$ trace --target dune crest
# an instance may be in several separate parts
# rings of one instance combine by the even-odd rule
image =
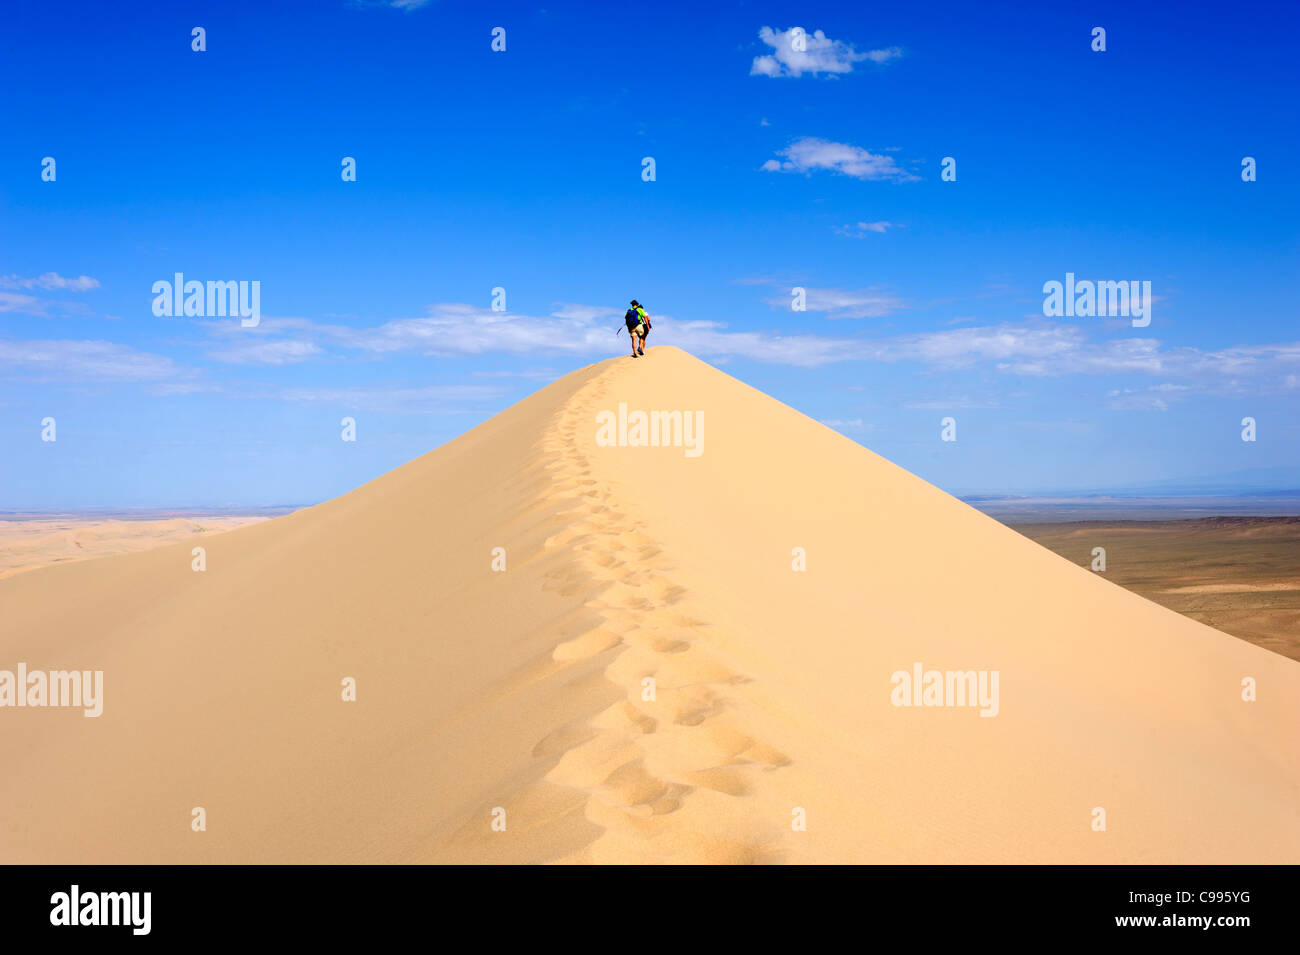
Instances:
[[[574,372],[445,446],[326,504],[208,539],[207,571],[193,572],[187,545],[36,570],[0,581],[0,665],[104,670],[102,717],[53,710],[0,708],[0,801],[0,860],[17,862],[1299,862],[1300,666],[1147,602],[1058,557],[816,422],[674,348],[657,346],[642,360],[614,359]],[[966,705],[897,706],[892,677],[912,669],[1000,674],[996,716]],[[655,412],[670,439],[674,412],[705,414],[694,455],[672,441],[598,440],[601,422],[631,420],[625,409]],[[357,702],[342,701],[340,685],[355,679]],[[204,808],[207,830],[191,829],[193,808]],[[1243,679],[1259,688],[1256,702],[1242,701]]]

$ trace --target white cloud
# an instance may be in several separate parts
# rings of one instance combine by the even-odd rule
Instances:
[[[379,385],[359,387],[297,387],[270,393],[265,396],[297,403],[326,404],[343,408],[379,412],[419,413],[426,414],[461,414],[484,411],[484,403],[495,403],[507,393],[496,387],[476,385],[436,385],[413,387]]]
[[[1300,371],[1300,343],[1241,346],[1209,352],[1189,347],[1168,348],[1156,339],[1116,339],[1091,343],[1079,327],[1035,322],[944,330],[872,339],[810,335],[785,336],[766,332],[728,333],[720,322],[669,323],[665,320],[662,338],[703,356],[718,355],[807,367],[845,361],[919,364],[943,373],[984,364],[999,372],[1027,377],[1059,377],[1073,375],[1155,375],[1182,380],[1157,385],[1154,400],[1168,400],[1184,393],[1245,394],[1287,388],[1288,377]]]
[[[20,313],[43,317],[58,315],[88,315],[93,314],[86,304],[74,301],[46,299],[30,295],[0,291],[0,313],[9,312]],[[100,287],[98,280],[85,275],[74,278],[65,277],[53,272],[47,272],[35,277],[23,277],[11,274],[0,277],[0,289],[73,291],[80,292]]]
[[[401,10],[408,13],[420,9],[429,4],[433,0],[348,0],[352,5],[359,8],[376,8],[380,7]]]
[[[1156,339],[1120,337],[1092,342],[1083,326],[1034,319],[1027,322],[953,328],[872,338],[855,335],[788,334],[765,330],[730,331],[725,322],[702,320],[680,321],[649,308],[654,325],[649,344],[673,344],[713,362],[742,358],[763,362],[813,368],[839,362],[913,363],[938,373],[984,365],[992,372],[1023,377],[1057,377],[1075,375],[1158,376],[1162,382],[1150,388],[1149,399],[1169,402],[1187,393],[1243,394],[1294,389],[1300,369],[1300,343],[1245,345],[1212,351],[1168,346]],[[616,354],[622,349],[615,334],[622,326],[622,307],[562,303],[546,316],[501,313],[461,303],[431,305],[423,317],[396,319],[368,329],[319,324],[300,318],[265,318],[256,330],[212,322],[209,333],[223,340],[215,357],[222,361],[267,365],[357,353],[377,359],[404,352],[440,356],[503,354],[597,356]],[[881,290],[807,289],[807,309],[834,318],[879,316],[905,307],[905,302]],[[771,302],[788,310],[790,298],[781,296]]]
[[[848,319],[882,317],[905,307],[906,303],[901,299],[887,292],[878,289],[850,290],[831,288],[820,288],[800,286],[804,288],[806,310],[810,312],[823,312],[830,319]],[[775,309],[790,309],[792,300],[792,287],[785,287],[783,295],[766,299],[766,304]]]
[[[226,363],[276,366],[300,362],[323,355],[323,350],[313,342],[288,340],[266,341],[254,340],[208,351],[207,355],[214,360]]]
[[[0,312],[18,311],[16,312],[41,311],[43,307],[39,300],[32,296],[18,294],[7,292],[0,292]]]
[[[33,278],[22,278],[16,275],[0,277],[0,288],[19,289],[31,289],[85,291],[100,287],[99,281],[91,277],[83,275],[75,278],[64,277],[54,272],[48,272]]]
[[[886,221],[868,222],[859,221],[854,225],[847,225],[840,227],[835,230],[837,234],[857,238],[865,237],[869,233],[883,234],[890,228],[897,227],[894,223]]]
[[[988,361],[1001,362],[1003,367],[1019,374],[1031,374],[1027,367],[1036,363],[1045,369],[1049,363],[1075,353],[1084,345],[1082,332],[1074,326],[1001,324],[997,326],[965,328],[900,336],[881,342],[875,357],[883,361],[918,361],[938,368],[953,369]]]
[[[551,312],[552,317],[582,321],[602,321],[613,324],[620,320],[626,308],[621,309],[608,306],[594,306],[566,303],[555,303]]]
[[[873,431],[877,430],[875,426],[865,424],[861,418],[855,419],[824,419],[819,422],[826,426],[839,431],[860,432]]]
[[[873,154],[869,150],[847,144],[833,142],[813,137],[803,137],[777,153],[782,159],[769,159],[760,168],[765,171],[802,173],[809,176],[813,171],[826,170],[865,180],[919,181],[919,177],[899,167],[892,156]]]
[[[0,340],[0,370],[40,374],[45,373],[64,381],[135,382],[153,382],[180,377],[182,372],[169,358],[138,351],[127,346],[101,341],[45,340],[16,341]]]
[[[905,402],[902,407],[912,410],[946,411],[997,408],[997,404],[991,401],[976,399],[964,395],[950,398],[929,399]]]
[[[896,47],[892,47],[879,49],[868,51],[866,55],[867,59],[878,64],[883,64],[892,60],[900,58],[903,54],[902,48]]]
[[[320,324],[305,318],[264,317],[258,327],[246,329],[230,321],[205,323],[211,335],[226,342],[213,356],[230,363],[269,364],[327,356],[330,348],[363,352],[375,358],[406,351],[433,356],[548,353],[595,354],[610,348],[617,331],[623,327],[623,308],[560,303],[548,317],[502,312],[461,303],[441,303],[428,306],[423,317],[396,319],[367,328]]]
[[[458,303],[442,303],[429,306],[426,317],[393,320],[375,328],[355,331],[343,337],[343,344],[375,353],[415,350],[428,355],[458,355],[492,353],[531,354],[538,351],[582,353],[609,347],[621,323],[622,311],[612,310],[607,313],[618,320],[599,325],[595,321],[604,310],[594,307],[564,306],[559,314],[546,317],[525,316]]]
[[[1107,406],[1113,410],[1168,411],[1168,402],[1150,393],[1158,389],[1152,388],[1142,390],[1126,389],[1111,390],[1107,394]]]
[[[767,332],[727,332],[725,323],[706,321],[678,322],[663,317],[651,333],[650,348],[655,344],[655,331],[659,332],[659,339],[665,343],[679,346],[703,358],[736,357],[777,364],[785,364],[804,367],[816,367],[850,358],[849,351],[857,343],[852,339],[839,339],[817,335],[785,335]]]
[[[754,57],[750,74],[772,77],[798,77],[804,74],[842,74],[852,72],[854,63],[865,61],[883,64],[901,56],[902,51],[896,47],[859,52],[849,43],[830,39],[819,29],[810,34],[799,27],[792,27],[782,32],[764,25],[759,32],[759,39],[772,49],[772,53]]]

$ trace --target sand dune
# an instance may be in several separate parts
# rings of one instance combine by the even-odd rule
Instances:
[[[1186,619],[1075,566],[823,426],[675,349],[652,348],[646,360],[614,359],[572,373],[451,443],[334,501],[207,540],[207,571],[192,571],[189,544],[32,571],[0,581],[0,668],[103,669],[103,716],[40,708],[0,709],[0,860],[7,862],[1300,862],[1300,665]],[[923,669],[999,672],[996,717],[969,706],[894,706],[893,674]],[[598,445],[597,415],[626,409],[704,412],[699,449]],[[206,809],[207,831],[191,831],[191,808]],[[356,678],[357,702],[340,700],[343,678]],[[1257,681],[1258,701],[1242,702],[1245,677]],[[492,570],[495,547],[505,548],[506,571]],[[792,570],[795,547],[806,552],[806,571]],[[1106,831],[1092,828],[1095,808],[1105,809]]]

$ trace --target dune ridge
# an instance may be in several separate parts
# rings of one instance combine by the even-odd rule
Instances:
[[[0,709],[0,786],[0,861],[20,862],[1294,862],[1300,859],[1299,665],[1176,615],[1069,563],[816,422],[678,350],[658,346],[643,360],[614,359],[574,372],[450,443],[334,501],[207,539],[208,571],[190,570],[189,544],[27,572],[0,582],[0,664],[105,669],[105,715]],[[917,665],[1001,672],[999,714],[986,720],[970,707],[905,708],[891,702],[891,674]],[[595,439],[597,415],[618,407],[706,412],[703,453],[690,459],[677,447],[600,446]],[[340,701],[341,678],[357,679],[357,702]],[[1241,701],[1242,677],[1258,682],[1258,701]],[[207,810],[207,831],[190,830],[194,806]],[[505,548],[506,571],[491,570],[493,548]],[[806,552],[807,570],[792,570],[794,548]]]
[[[553,493],[564,499],[563,529],[545,539],[544,550],[562,555],[558,568],[547,572],[548,588],[585,594],[584,606],[598,616],[590,628],[556,645],[551,658],[560,665],[590,658],[610,660],[603,673],[615,702],[549,733],[535,748],[536,755],[561,754],[557,763],[523,800],[527,802],[551,784],[585,792],[584,817],[602,830],[594,841],[556,861],[609,862],[754,862],[780,858],[782,813],[736,825],[719,825],[716,813],[726,815],[728,797],[753,796],[765,774],[787,765],[790,759],[769,743],[749,735],[753,725],[726,712],[750,705],[742,690],[749,678],[732,670],[711,651],[702,635],[709,625],[687,599],[688,589],[674,580],[675,565],[637,519],[594,479],[590,452],[584,450],[597,406],[609,396],[609,378],[599,377],[578,390],[553,419],[553,434],[538,445]],[[653,699],[646,700],[645,677],[655,680]]]

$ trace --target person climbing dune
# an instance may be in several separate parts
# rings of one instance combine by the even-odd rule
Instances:
[[[632,346],[632,358],[645,355],[645,341],[651,326],[647,313],[639,304],[637,300],[633,299],[625,315],[625,324],[629,332]]]

